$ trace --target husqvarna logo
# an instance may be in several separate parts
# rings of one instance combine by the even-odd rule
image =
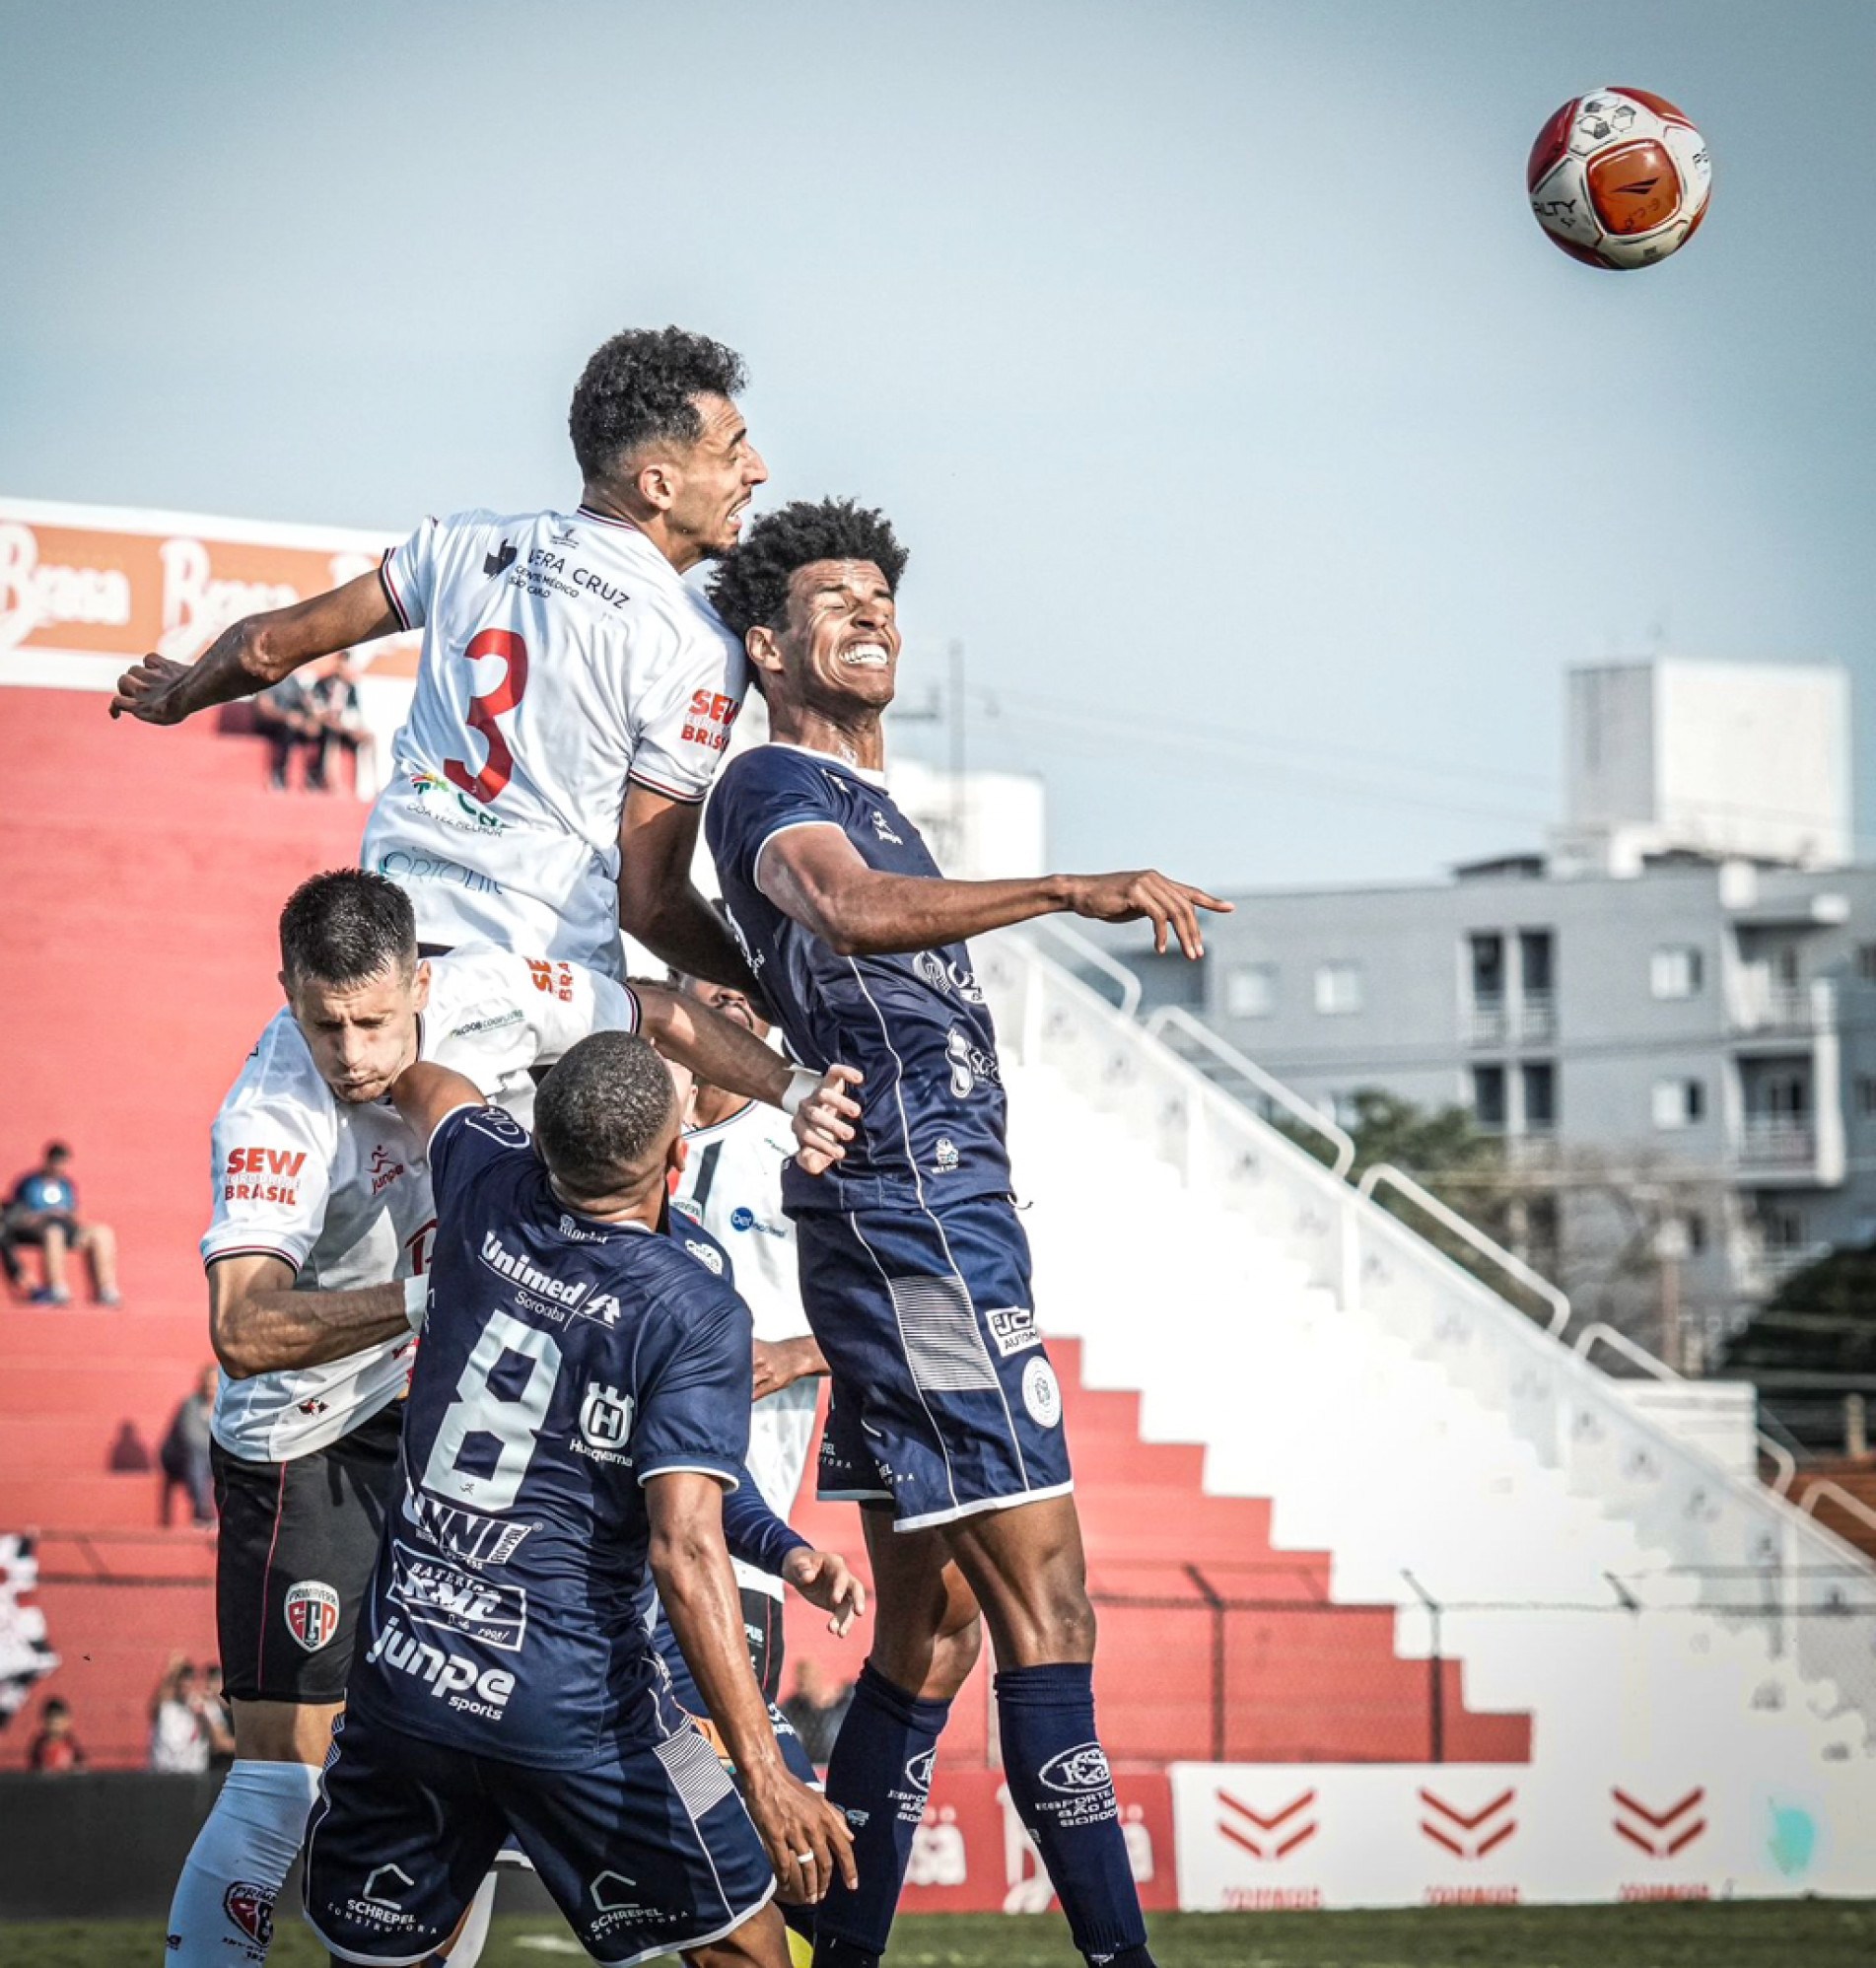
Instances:
[[[616,1388],[595,1383],[588,1389],[582,1404],[579,1421],[582,1437],[591,1448],[617,1451],[630,1437],[634,1413],[633,1397],[620,1394]]]

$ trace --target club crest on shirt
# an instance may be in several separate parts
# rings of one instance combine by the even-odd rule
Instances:
[[[294,1640],[308,1652],[316,1652],[330,1642],[337,1633],[340,1619],[340,1596],[328,1583],[316,1581],[301,1581],[289,1587],[284,1602],[285,1621]]]

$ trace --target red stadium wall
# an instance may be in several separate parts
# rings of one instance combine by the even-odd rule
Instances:
[[[0,890],[8,960],[0,966],[0,1025],[10,1036],[0,1173],[28,1168],[47,1138],[74,1144],[82,1212],[114,1225],[122,1241],[122,1309],[0,1308],[0,1529],[40,1531],[41,1604],[63,1665],[42,1688],[71,1702],[78,1732],[98,1764],[143,1761],[148,1697],[173,1651],[213,1658],[211,1533],[158,1530],[159,1477],[112,1470],[113,1456],[155,1453],[174,1409],[209,1357],[196,1239],[205,1221],[208,1124],[250,1042],[278,1003],[273,926],[283,897],[305,874],[354,860],[364,811],[350,797],[269,793],[260,743],[218,734],[211,719],[166,733],[108,723],[102,694],[0,687]],[[1141,1442],[1136,1395],[1082,1387],[1077,1345],[1056,1345],[1102,1634],[1097,1689],[1107,1746],[1124,1767],[1173,1760],[1517,1762],[1529,1758],[1529,1718],[1468,1714],[1459,1665],[1396,1657],[1391,1608],[1333,1604],[1329,1554],[1275,1549],[1268,1502],[1205,1496],[1199,1448]],[[997,1764],[985,1669],[960,1698],[944,1751],[950,1771]],[[831,1640],[810,1608],[790,1604],[789,1648],[850,1680],[867,1643]],[[854,1511],[807,1505],[798,1515],[804,1533],[865,1563]],[[935,1803],[929,1827],[930,1905],[960,1903],[945,1881],[956,1842]],[[958,1820],[973,1851],[1005,1836],[993,1791],[978,1787]],[[1012,1847],[1005,1868],[973,1860],[972,1874],[1016,1890],[1024,1860]],[[0,1729],[0,1768],[23,1760],[31,1721]]]
[[[206,1218],[208,1124],[249,1046],[279,1001],[273,929],[283,897],[305,874],[355,860],[364,809],[349,796],[277,795],[267,790],[264,747],[252,738],[219,736],[213,717],[166,733],[108,721],[102,693],[16,687],[0,689],[0,893],[6,959],[0,966],[0,1028],[9,1034],[0,1127],[0,1173],[10,1182],[52,1137],[72,1143],[82,1213],[114,1226],[122,1248],[123,1308],[114,1311],[7,1305],[0,1318],[0,1527],[42,1529],[40,1602],[65,1664],[46,1686],[72,1702],[78,1733],[97,1759],[141,1761],[146,1700],[173,1649],[200,1661],[214,1657],[207,1539],[187,1530],[154,1540],[161,1490],[153,1459],[174,1411],[210,1356],[196,1241]],[[0,1730],[0,1767],[22,1759],[27,1727]],[[111,1457],[142,1449],[152,1470],[111,1474]],[[136,1590],[102,1583],[107,1578],[148,1581]]]

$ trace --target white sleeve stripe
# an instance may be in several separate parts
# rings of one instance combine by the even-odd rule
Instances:
[[[682,804],[701,804],[705,798],[707,790],[676,789],[661,783],[635,767],[628,775],[630,781]]]
[[[279,1246],[264,1244],[232,1244],[207,1251],[203,1257],[204,1269],[223,1259],[249,1255],[264,1255],[274,1257],[289,1265],[297,1277],[302,1265],[301,1260]]]
[[[435,1124],[425,1142],[425,1160],[429,1161],[436,1138],[445,1124],[456,1114],[469,1110],[478,1110],[492,1103],[479,1099],[474,1101],[461,1101],[447,1111]]]
[[[772,829],[759,843],[752,858],[750,879],[752,885],[760,889],[760,864],[767,847],[783,833],[809,827],[832,827],[846,837],[844,828],[836,820],[829,819],[805,819],[786,822]]]
[[[653,1467],[642,1468],[638,1478],[641,1488],[653,1477],[675,1473],[696,1473],[711,1477],[721,1483],[728,1492],[739,1489],[739,1478],[724,1468],[697,1463],[660,1463]]]
[[[391,573],[391,565],[396,549],[392,547],[386,550],[380,564],[379,571],[381,582],[394,612],[405,631],[411,630],[411,623],[406,609],[397,592]]]

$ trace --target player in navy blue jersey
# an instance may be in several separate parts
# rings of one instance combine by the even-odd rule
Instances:
[[[1203,954],[1199,911],[1229,906],[1154,872],[976,881],[946,880],[886,788],[881,718],[894,693],[900,643],[894,597],[906,555],[880,515],[832,502],[793,505],[756,523],[712,584],[717,608],[743,639],[775,740],[731,760],[705,820],[729,911],[758,981],[801,1061],[844,1059],[861,1068],[862,1139],[818,1183],[789,1172],[784,1203],[797,1225],[803,1303],[834,1382],[820,1471],[820,1496],[861,1501],[875,1582],[875,1639],[830,1761],[827,1790],[855,1826],[858,1887],[836,1883],[816,1915],[819,1968],[870,1968],[883,1952],[943,1720],[979,1650],[979,1608],[991,1629],[1006,1779],[1087,1960],[1142,1968],[1150,1961],[1091,1696],[1094,1627],[1056,1379],[1035,1321],[1025,1238],[1011,1204],[997,1041],[964,939],[1051,912],[1154,923],[1156,949]]]
[[[605,1031],[576,1044],[540,1085],[534,1138],[446,1068],[419,1063],[397,1080],[392,1098],[427,1146],[439,1218],[428,1306],[401,1436],[404,1500],[392,1512],[361,1622],[359,1651],[307,1836],[308,1920],[339,1959],[410,1965],[450,1933],[512,1829],[590,1954],[620,1965],[676,1948],[707,1968],[788,1968],[775,1886],[809,1902],[854,1867],[847,1825],[786,1771],[748,1661],[723,1525],[723,1493],[738,1481],[751,1402],[751,1318],[722,1271],[658,1231],[681,1121],[671,1076],[644,1039]],[[644,1623],[652,1583],[743,1785],[740,1798],[716,1754],[673,1703]]]

